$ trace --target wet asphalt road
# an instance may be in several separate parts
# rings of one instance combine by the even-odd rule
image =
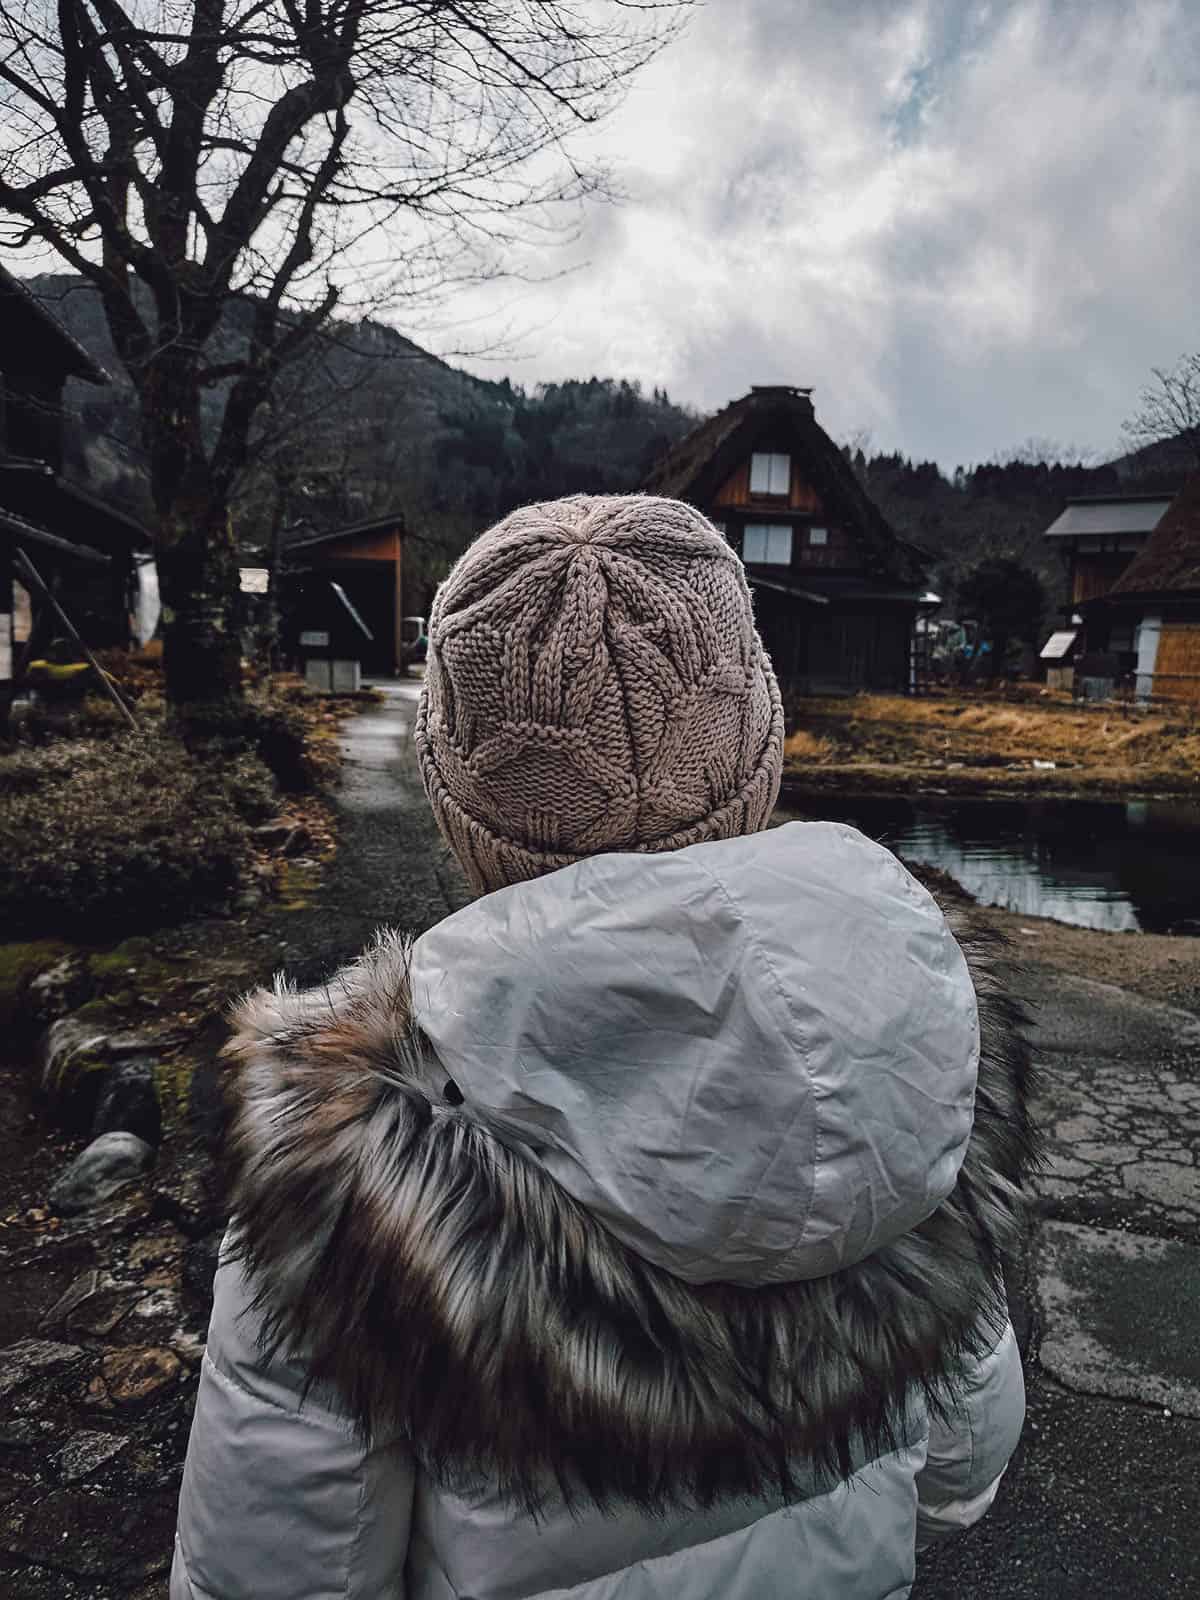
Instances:
[[[1200,1421],[1164,1414],[1164,1407],[1074,1392],[1041,1370],[1038,1355],[1043,1319],[1034,1282],[1018,1264],[1013,1275],[1014,1318],[1027,1348],[1028,1423],[992,1512],[977,1528],[922,1558],[913,1600],[1152,1600],[1200,1600]],[[318,983],[355,955],[381,923],[420,931],[466,901],[467,891],[432,822],[417,777],[410,732],[420,685],[415,681],[381,685],[386,702],[347,724],[348,756],[338,804],[343,816],[339,854],[310,913],[291,917],[279,964],[300,984]],[[1043,1112],[1050,1120],[1073,1116],[1081,1092],[1101,1096],[1098,1145],[1121,1138],[1130,1118],[1122,1107],[1121,1082],[1155,1086],[1162,1069],[1195,1080],[1200,1043],[1176,1014],[1115,990],[1040,970],[1027,978],[1048,1080]],[[1044,1213],[1087,1225],[1134,1228],[1156,1237],[1195,1240],[1194,1220],[1152,1192],[1138,1193],[1136,1173],[1116,1199],[1102,1194],[1105,1154],[1098,1147],[1087,1175],[1067,1168],[1043,1199]],[[1193,1320],[1178,1329],[1179,1339],[1200,1341],[1199,1302]]]
[[[993,1510],[974,1530],[923,1558],[913,1600],[1160,1600],[1200,1600],[1200,1422],[1163,1405],[1086,1391],[1115,1388],[1114,1371],[1071,1359],[1070,1339],[1103,1339],[1146,1394],[1160,1375],[1196,1367],[1200,1353],[1200,1292],[1194,1292],[1200,1263],[1200,1184],[1195,1087],[1200,1078],[1200,1019],[1088,979],[1034,966],[1018,980],[1032,1004],[1042,1086],[1034,1102],[1051,1147],[1051,1165],[1040,1183],[1033,1267],[1009,1278],[1014,1317],[1026,1354],[1029,1420]],[[1166,1243],[1193,1262],[1174,1303],[1149,1274],[1117,1272],[1090,1301],[1084,1292],[1065,1329],[1048,1318],[1049,1242],[1062,1225],[1079,1230],[1113,1260],[1129,1235]]]

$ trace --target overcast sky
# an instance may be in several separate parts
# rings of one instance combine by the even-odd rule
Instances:
[[[986,459],[1033,436],[1112,454],[1148,371],[1200,348],[1200,0],[1002,0],[989,4],[895,0],[708,0],[684,37],[654,63],[594,144],[617,167],[629,196],[621,206],[589,209],[568,278],[517,293],[511,286],[472,303],[491,327],[507,319],[523,330],[516,358],[466,364],[523,382],[593,375],[635,376],[698,408],[715,409],[759,382],[813,385],[819,419],[838,439],[868,429],[872,445],[952,465]]]

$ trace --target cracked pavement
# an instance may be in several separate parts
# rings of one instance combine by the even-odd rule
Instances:
[[[1200,1017],[1179,1008],[1133,996],[1115,986],[1059,974],[1034,975],[1035,1034],[1044,1077],[1036,1108],[1049,1145],[1049,1165],[1038,1186],[1044,1214],[1065,1220],[1135,1228],[1144,1233],[1200,1242]]]
[[[1109,1592],[1173,1600],[1200,1595],[1200,1243],[1200,994],[1194,1012],[1039,961],[1029,947],[1015,985],[1030,1003],[1041,1078],[1034,1104],[1047,1143],[1048,1167],[1037,1183],[1031,1257],[1009,1286],[1026,1353],[1028,1417],[1025,1433],[990,1514],[974,1531],[923,1558],[912,1600],[1081,1600]],[[1129,935],[1101,935],[1108,956]]]

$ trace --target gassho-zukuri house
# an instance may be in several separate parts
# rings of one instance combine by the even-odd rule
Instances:
[[[816,420],[810,390],[787,386],[756,387],[692,431],[657,464],[642,486],[646,491],[692,503],[715,523],[742,558],[753,594],[759,628],[782,685],[793,694],[843,693],[863,689],[906,691],[913,685],[915,623],[921,609],[939,603],[928,591],[926,554],[897,536],[863,489],[842,452]]]

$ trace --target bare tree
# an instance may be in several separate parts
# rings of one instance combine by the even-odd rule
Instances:
[[[1017,445],[995,452],[990,459],[999,466],[1011,465],[1089,467],[1097,464],[1098,452],[1088,446],[1062,442],[1052,437],[1031,435]]]
[[[0,0],[0,207],[0,246],[47,246],[98,287],[117,352],[136,390],[156,516],[156,551],[164,600],[166,685],[176,704],[240,693],[236,566],[230,507],[253,450],[254,422],[281,372],[365,283],[409,296],[494,267],[523,217],[543,226],[547,207],[592,193],[603,179],[571,158],[563,139],[609,112],[629,80],[679,28],[691,0],[184,0]],[[202,427],[204,396],[221,400],[215,443]],[[235,300],[246,312],[239,320],[225,314]]]
[[[1153,382],[1145,387],[1140,395],[1138,411],[1123,425],[1123,431],[1133,446],[1139,448],[1156,444],[1174,444],[1180,457],[1193,466],[1200,467],[1200,353],[1181,357],[1171,370],[1152,368]]]

